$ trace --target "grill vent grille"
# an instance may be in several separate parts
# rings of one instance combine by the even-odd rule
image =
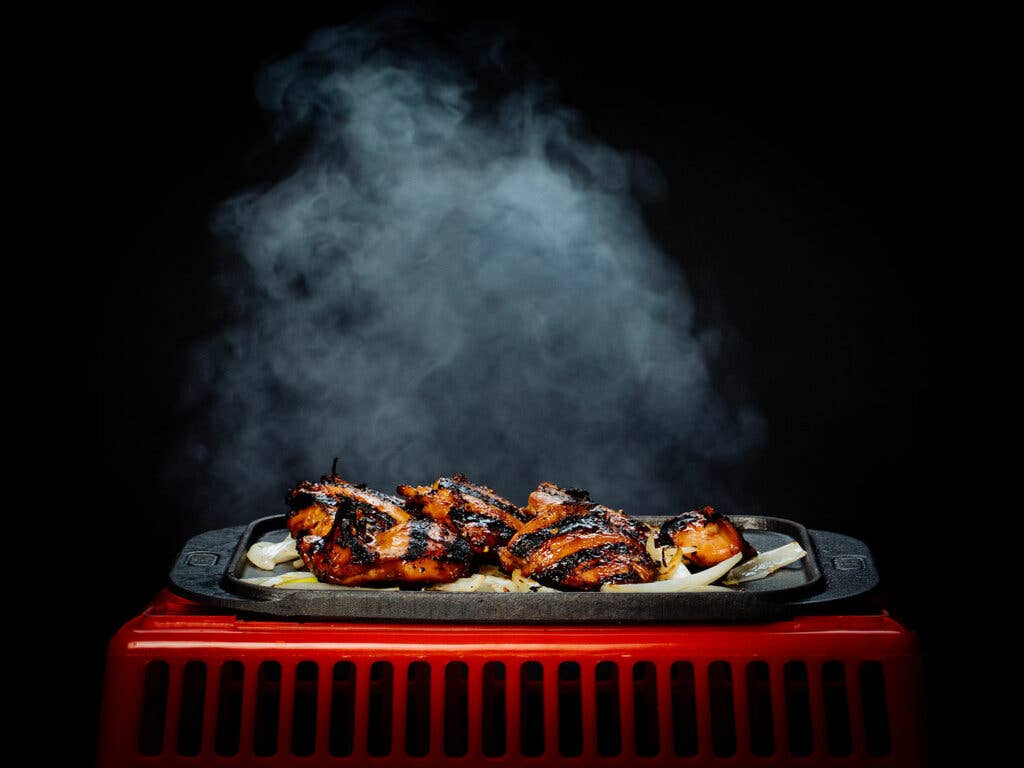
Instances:
[[[337,757],[406,755],[414,757],[521,756],[678,757],[812,756],[818,751],[835,757],[890,755],[892,745],[883,664],[871,660],[860,662],[790,660],[783,664],[721,660],[703,663],[682,660],[666,663],[620,659],[581,663],[576,660],[503,662],[357,661],[344,659],[325,664],[307,660],[284,664],[270,659],[257,662],[149,661],[141,677],[136,753],[150,758],[171,750],[184,757],[212,753],[225,757],[329,754]]]

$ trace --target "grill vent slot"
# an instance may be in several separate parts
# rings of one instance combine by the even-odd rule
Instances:
[[[281,665],[275,661],[266,661],[261,663],[258,670],[254,730],[254,753],[259,756],[267,756],[275,754],[277,750],[277,739],[279,720]]]
[[[423,756],[429,753],[430,739],[430,700],[431,672],[429,664],[417,660],[409,665],[407,679],[406,716],[406,752],[413,756]]]
[[[160,755],[162,749],[166,716],[169,675],[169,668],[167,662],[158,660],[149,662],[146,668],[144,677],[142,705],[138,737],[138,752],[143,755],[150,756]]]
[[[712,729],[712,747],[715,755],[721,757],[733,756],[736,751],[736,734],[733,704],[732,673],[731,666],[725,661],[717,661],[710,664],[708,671],[710,714]]]
[[[559,752],[566,756],[576,756],[582,752],[582,703],[580,685],[580,666],[577,662],[567,661],[560,664],[558,670],[558,694]]]
[[[506,750],[506,666],[500,662],[489,662],[483,668],[482,701],[482,749],[486,756],[499,756],[504,754]]]
[[[659,740],[656,671],[653,663],[642,661],[635,664],[633,668],[634,720],[635,745],[636,753],[641,756],[653,756],[658,754],[660,746]]]
[[[873,756],[883,756],[889,754],[892,749],[887,700],[883,669],[878,661],[869,661],[862,664],[860,670],[860,678],[863,706],[864,723],[867,751]]]
[[[348,756],[353,752],[356,681],[355,666],[351,661],[339,661],[334,665],[332,681],[329,743],[329,751],[334,756]]]
[[[241,662],[229,661],[222,665],[220,673],[220,682],[218,698],[215,738],[215,751],[218,755],[227,756],[235,755],[239,751],[242,716],[242,698],[244,678],[244,668]]]
[[[468,748],[468,668],[464,662],[449,662],[445,670],[444,750],[447,755],[454,756],[466,755]]]
[[[597,743],[598,753],[603,756],[615,756],[621,753],[621,728],[618,667],[614,662],[602,661],[595,667],[595,680]]]
[[[319,667],[314,661],[304,661],[297,664],[294,687],[294,701],[292,727],[292,754],[299,756],[308,756],[314,753],[316,745],[316,733]]]
[[[826,737],[829,753],[838,756],[846,756],[852,752],[852,739],[847,687],[844,665],[838,661],[829,661],[822,666],[822,682],[826,729]]]
[[[369,700],[368,704],[367,751],[371,756],[385,756],[391,753],[393,696],[393,665],[386,661],[377,661],[371,666]]]
[[[784,680],[788,727],[789,749],[794,756],[805,756],[813,752],[813,738],[807,668],[805,662],[791,661],[784,665]]]
[[[190,661],[184,666],[178,726],[177,749],[179,754],[187,756],[197,755],[201,749],[207,667],[202,661]]]
[[[675,751],[677,755],[687,757],[695,755],[697,751],[696,699],[694,669],[692,663],[685,661],[678,661],[671,666],[671,690],[673,729],[675,736]]]
[[[761,660],[748,663],[746,670],[748,713],[750,732],[750,748],[753,755],[760,756],[770,756],[775,752],[774,735],[774,720],[772,708],[770,673],[769,665]]]
[[[540,756],[544,751],[545,740],[544,727],[543,666],[539,662],[531,661],[523,664],[520,669],[520,718],[521,752],[527,756]]]

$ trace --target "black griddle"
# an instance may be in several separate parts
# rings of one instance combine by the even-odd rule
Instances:
[[[880,579],[866,544],[844,534],[808,529],[793,521],[774,517],[731,515],[730,519],[758,551],[765,551],[795,540],[808,552],[808,556],[764,579],[743,584],[742,589],[732,592],[630,593],[572,592],[509,593],[458,593],[412,590],[298,590],[256,586],[242,579],[292,571],[290,563],[281,564],[272,572],[253,568],[244,555],[252,544],[259,541],[280,541],[288,534],[283,514],[255,520],[252,524],[208,531],[190,539],[174,563],[170,575],[170,588],[177,594],[203,604],[245,616],[321,620],[383,620],[401,622],[559,624],[702,622],[753,622],[779,620],[806,613],[872,611],[871,596]],[[639,518],[655,527],[665,518]]]

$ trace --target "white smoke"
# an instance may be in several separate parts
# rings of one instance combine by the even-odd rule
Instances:
[[[312,37],[303,51],[264,70],[257,85],[260,102],[274,115],[280,138],[302,149],[295,170],[269,188],[247,191],[226,203],[215,217],[215,230],[242,260],[223,262],[219,298],[227,304],[225,328],[196,349],[186,400],[192,422],[175,473],[208,522],[226,524],[280,511],[284,492],[295,480],[320,476],[337,454],[344,475],[385,489],[459,470],[520,502],[540,479],[591,489],[595,497],[635,513],[666,513],[722,494],[715,468],[739,461],[760,440],[762,421],[752,410],[723,402],[712,385],[706,349],[693,334],[693,304],[681,270],[652,243],[630,189],[649,183],[643,164],[584,135],[572,113],[558,106],[542,87],[519,87],[493,104],[482,97],[467,68],[418,44],[395,47],[379,27],[326,30]]]

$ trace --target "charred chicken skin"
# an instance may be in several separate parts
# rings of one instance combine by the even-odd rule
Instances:
[[[429,518],[413,516],[398,498],[347,482],[336,475],[329,475],[319,483],[302,482],[288,494],[287,501],[290,508],[287,518],[289,529],[297,542],[297,550],[310,571],[321,581],[350,586],[391,582],[410,584],[449,582],[470,573],[472,555],[469,544],[452,529]]]
[[[663,546],[693,547],[697,550],[685,556],[695,566],[706,568],[717,564],[741,552],[746,556],[754,555],[754,551],[731,522],[723,515],[710,506],[683,513],[664,522],[656,542]]]
[[[500,565],[508,572],[515,570],[548,586],[561,589],[594,590],[607,583],[642,583],[652,581],[659,571],[645,547],[649,531],[646,525],[630,518],[622,512],[592,502],[585,491],[563,489],[549,483],[542,483],[530,497],[527,512],[534,514],[499,552]]]
[[[398,492],[406,501],[406,507],[423,514],[436,521],[453,527],[469,544],[474,554],[485,560],[494,558],[494,554],[499,547],[504,546],[529,518],[523,511],[488,487],[471,483],[463,474],[456,474],[451,477],[441,477],[431,486],[398,486]]]

